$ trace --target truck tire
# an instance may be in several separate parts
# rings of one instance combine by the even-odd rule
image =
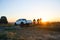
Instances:
[[[30,24],[28,23],[26,24],[27,28]]]
[[[22,21],[20,25],[22,28],[24,25],[24,23]]]
[[[16,22],[14,25],[17,26]]]

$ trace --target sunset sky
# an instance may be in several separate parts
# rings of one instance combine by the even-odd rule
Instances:
[[[21,18],[32,19],[30,20],[35,19],[42,18],[43,20],[52,21],[60,21],[60,0],[0,0],[0,18],[2,16],[6,16],[7,17],[9,22],[13,22],[20,18]]]

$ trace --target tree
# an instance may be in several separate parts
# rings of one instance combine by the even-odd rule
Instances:
[[[1,20],[0,18],[0,22],[1,24]]]
[[[1,24],[7,24],[8,22],[6,16],[1,16]]]

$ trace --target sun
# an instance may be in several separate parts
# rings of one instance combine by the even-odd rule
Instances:
[[[46,17],[42,17],[42,22],[47,22],[48,20]]]

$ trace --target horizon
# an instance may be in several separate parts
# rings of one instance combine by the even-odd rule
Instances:
[[[21,18],[30,19],[28,20],[38,19],[39,18],[40,19],[41,17],[43,21],[47,21],[56,22],[60,22],[60,0],[0,0],[0,18],[2,16],[6,16],[9,22],[14,22],[19,19]]]

